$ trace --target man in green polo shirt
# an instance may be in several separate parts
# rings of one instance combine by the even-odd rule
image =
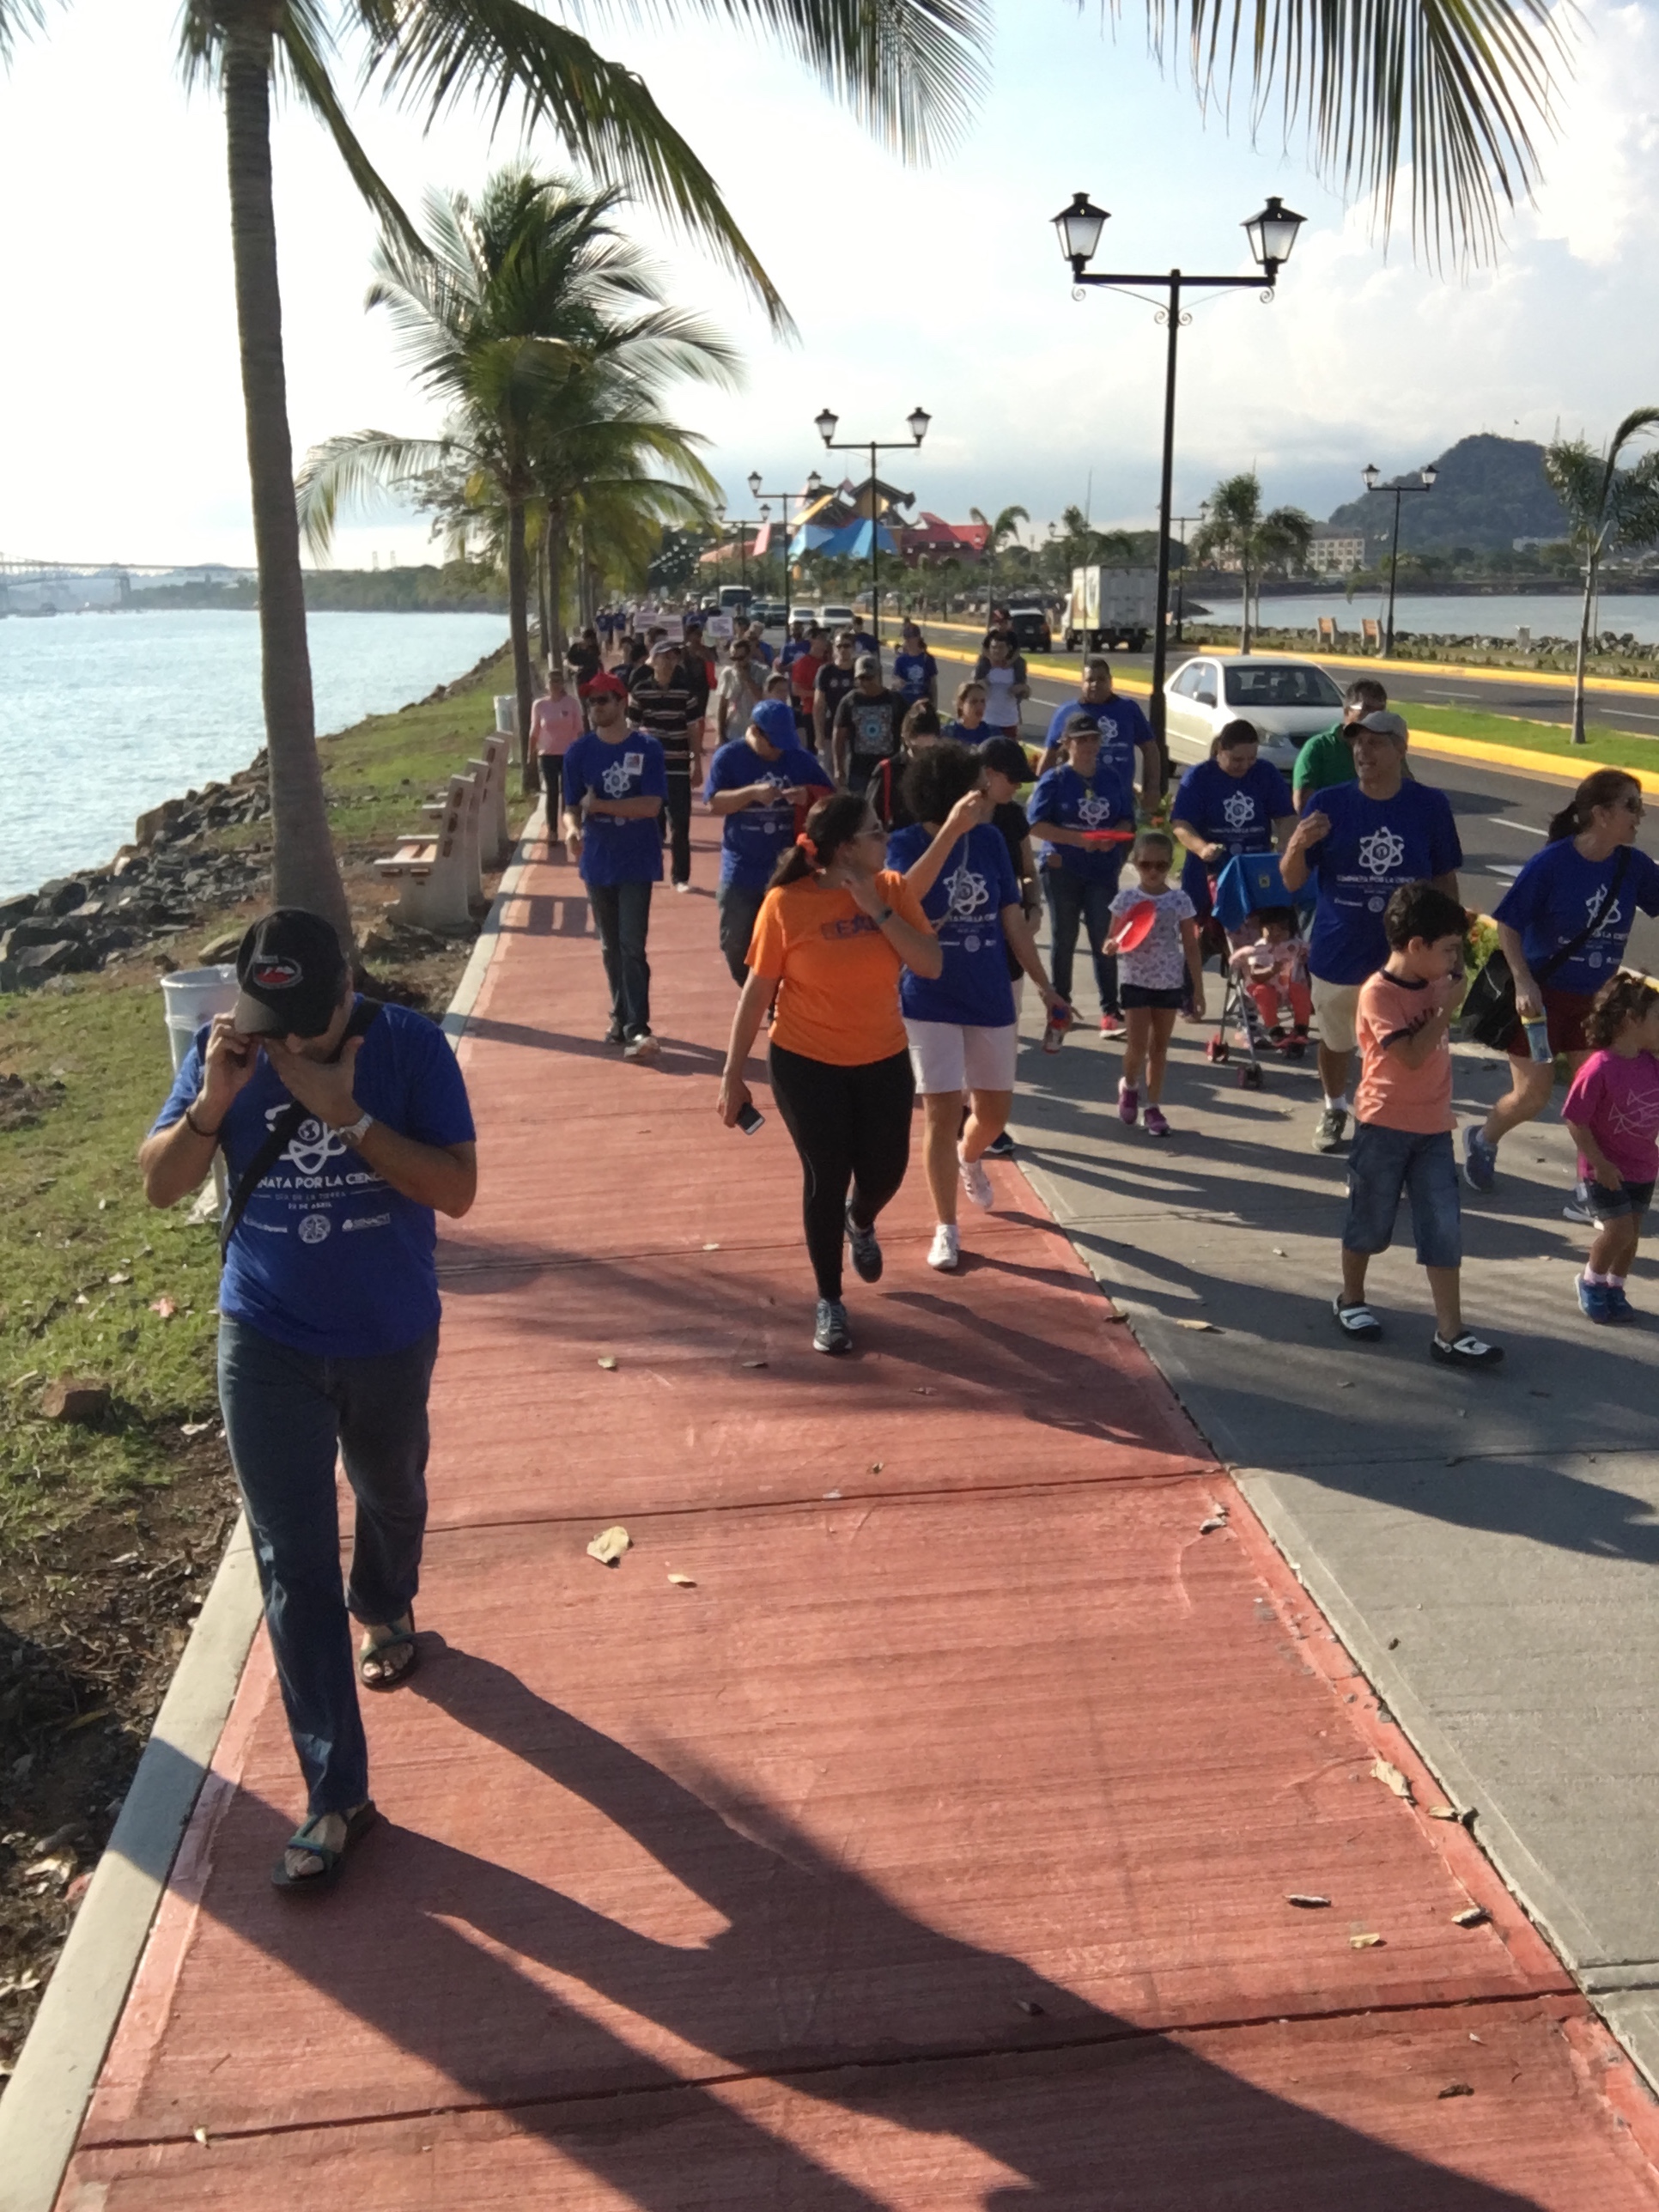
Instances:
[[[1306,739],[1298,750],[1293,771],[1292,794],[1297,815],[1304,813],[1312,795],[1320,790],[1356,781],[1352,740],[1352,726],[1362,715],[1387,709],[1387,693],[1381,682],[1362,677],[1351,683],[1345,690],[1342,717],[1339,722]]]

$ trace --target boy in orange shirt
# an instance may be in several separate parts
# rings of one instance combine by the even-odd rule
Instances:
[[[1421,880],[1395,890],[1383,915],[1389,962],[1361,987],[1356,1022],[1363,1067],[1355,1100],[1356,1133],[1348,1167],[1349,1211],[1342,1242],[1342,1287],[1332,1308],[1338,1328],[1351,1342],[1374,1341],[1382,1331],[1364,1294],[1370,1256],[1389,1248],[1401,1193],[1410,1196],[1417,1257],[1427,1273],[1437,1325],[1429,1349],[1436,1362],[1471,1371],[1498,1366],[1504,1352],[1464,1328],[1460,1309],[1461,1214],[1451,1102],[1450,1010],[1460,994],[1467,916],[1455,899]]]

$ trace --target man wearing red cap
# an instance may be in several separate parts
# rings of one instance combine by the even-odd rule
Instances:
[[[611,1000],[611,1021],[605,1041],[623,1046],[624,1057],[635,1060],[653,1056],[659,1049],[648,1020],[650,971],[646,952],[653,885],[663,878],[660,819],[668,786],[663,745],[647,732],[627,728],[628,690],[617,676],[605,672],[581,687],[592,727],[565,753],[563,774],[563,829],[568,857],[580,865],[599,935]]]

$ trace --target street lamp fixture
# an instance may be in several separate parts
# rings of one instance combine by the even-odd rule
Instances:
[[[757,501],[776,500],[780,502],[782,539],[781,566],[785,616],[784,625],[786,635],[790,627],[790,583],[788,547],[789,528],[789,504],[792,499],[803,505],[814,501],[822,489],[822,480],[816,470],[809,475],[803,491],[764,491],[763,474],[757,470],[750,473],[747,482],[752,497]],[[762,504],[757,511],[762,522],[769,521],[769,507]]]
[[[867,452],[869,459],[872,599],[872,634],[879,650],[878,533],[880,526],[876,512],[876,471],[878,453],[885,450],[903,450],[921,447],[931,422],[931,415],[919,404],[906,419],[910,435],[908,441],[883,441],[873,440],[837,441],[834,436],[841,418],[827,406],[815,419],[815,424],[827,449]],[[809,489],[817,488],[817,472],[809,482]]]
[[[1075,287],[1157,288],[1165,295],[1157,318],[1167,329],[1164,406],[1160,483],[1158,579],[1152,679],[1152,722],[1159,746],[1164,777],[1169,775],[1164,686],[1167,664],[1171,556],[1173,459],[1178,337],[1182,325],[1191,319],[1182,307],[1183,289],[1258,288],[1265,299],[1273,297],[1279,272],[1290,257],[1304,218],[1271,196],[1261,211],[1243,224],[1260,275],[1192,276],[1177,268],[1158,273],[1092,273],[1087,267],[1097,251],[1109,215],[1080,190],[1053,221],[1062,256],[1070,266]]]
[[[1401,499],[1406,495],[1432,490],[1439,471],[1433,464],[1425,465],[1419,472],[1419,483],[1382,484],[1381,472],[1374,464],[1369,464],[1361,473],[1367,494],[1382,491],[1394,495],[1394,512],[1390,555],[1389,598],[1383,649],[1384,656],[1391,659],[1394,651],[1396,575]]]

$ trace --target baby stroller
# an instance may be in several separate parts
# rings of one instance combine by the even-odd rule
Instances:
[[[1237,855],[1224,865],[1215,882],[1212,906],[1214,921],[1225,932],[1239,931],[1254,913],[1288,908],[1295,914],[1295,933],[1299,936],[1315,902],[1310,885],[1294,897],[1284,885],[1277,857],[1270,853]],[[1262,1054],[1278,1050],[1243,976],[1232,966],[1224,939],[1222,951],[1223,999],[1218,1029],[1206,1046],[1206,1056],[1213,1063],[1225,1063],[1243,1047],[1237,1073],[1240,1087],[1260,1091],[1265,1081]]]

